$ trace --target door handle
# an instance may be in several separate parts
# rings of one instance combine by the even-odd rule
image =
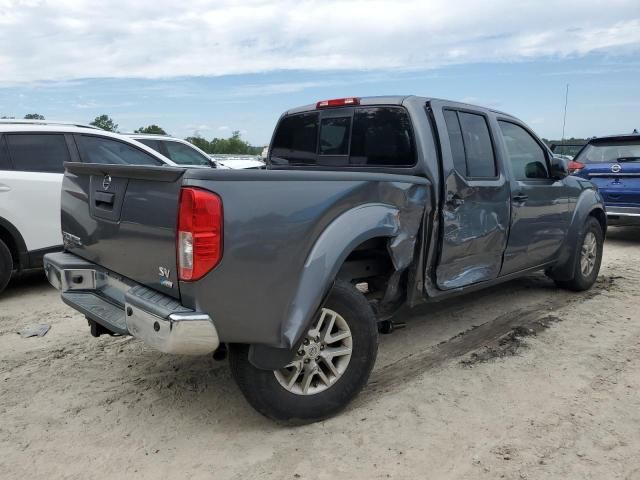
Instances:
[[[105,208],[106,207],[113,207],[115,198],[115,196],[113,193],[99,192],[95,192],[94,198],[96,206]]]
[[[513,196],[513,201],[520,203],[525,202],[529,197],[528,195],[520,193]]]
[[[11,190],[12,189],[8,186],[4,184],[0,184],[0,192],[7,192]]]

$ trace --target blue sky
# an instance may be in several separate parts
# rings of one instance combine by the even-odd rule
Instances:
[[[248,0],[242,2],[197,0],[178,6],[163,0],[131,2],[116,0],[102,4],[80,0],[24,2],[0,0],[0,114],[19,117],[36,111],[49,118],[87,122],[103,112],[111,116],[124,132],[155,122],[174,135],[228,136],[235,129],[254,145],[267,144],[279,114],[290,107],[335,97],[395,94],[412,94],[466,101],[507,111],[527,121],[541,136],[557,138],[561,135],[565,84],[570,84],[566,136],[587,136],[631,131],[640,125],[640,1],[613,0],[606,10],[596,1],[519,2],[516,9],[506,0],[479,2],[418,1]]]

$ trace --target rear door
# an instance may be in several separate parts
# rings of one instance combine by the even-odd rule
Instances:
[[[0,140],[0,148],[5,151],[6,160],[0,176],[0,215],[12,223],[22,235],[28,250],[32,252],[62,245],[60,230],[60,192],[64,168],[63,163],[72,160],[64,133],[5,133]]]
[[[440,289],[452,289],[496,278],[499,274],[507,241],[510,210],[509,201],[510,195],[508,183],[503,171],[491,126],[491,119],[484,111],[452,107],[437,100],[430,103],[438,131],[442,150],[442,166],[444,186],[441,214],[440,256],[436,272],[437,284]]]

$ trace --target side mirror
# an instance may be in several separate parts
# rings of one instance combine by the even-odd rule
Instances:
[[[551,156],[551,178],[555,180],[561,180],[569,175],[568,164],[566,159],[554,156]]]

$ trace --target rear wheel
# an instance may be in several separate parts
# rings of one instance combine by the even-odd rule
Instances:
[[[4,242],[0,239],[0,293],[5,289],[11,277],[14,266],[12,257],[10,251]]]
[[[251,405],[262,414],[277,421],[287,423],[309,423],[323,419],[340,411],[356,396],[367,382],[377,354],[377,327],[375,317],[367,300],[353,285],[337,281],[325,304],[320,310],[292,361],[286,367],[273,371],[258,369],[248,361],[248,346],[234,345],[230,352],[230,364],[232,372],[241,390]]]
[[[574,264],[574,274],[572,279],[567,281],[556,281],[557,286],[575,291],[582,291],[587,290],[592,287],[597,278],[601,264],[604,238],[601,225],[595,218],[589,217],[585,224],[578,243],[579,247],[578,256]]]

